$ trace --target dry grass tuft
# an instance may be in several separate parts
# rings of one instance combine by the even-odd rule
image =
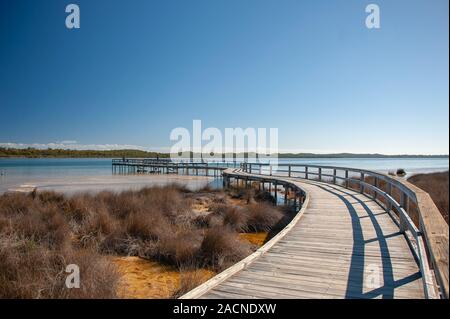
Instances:
[[[258,203],[254,204],[248,205],[247,209],[248,213],[247,228],[248,229],[253,232],[260,232],[262,231],[267,232],[269,231],[282,220],[284,216],[283,213],[272,205],[265,203]]]
[[[197,270],[184,269],[180,270],[180,281],[179,288],[173,293],[172,298],[176,299],[182,296],[203,283],[207,278],[205,278],[205,276],[204,272]]]
[[[4,237],[0,238],[0,298],[115,298],[119,277],[114,266],[96,253],[89,250],[73,250],[69,248],[59,249],[49,249],[29,239],[20,239],[16,237]],[[75,264],[79,266],[81,280],[79,289],[68,289],[65,285],[66,276],[65,269],[68,264]]]
[[[249,244],[239,240],[237,233],[231,231],[230,229],[221,227],[216,227],[207,230],[204,238],[201,244],[200,252],[203,262],[214,269],[219,271],[228,267],[247,256],[252,252]]]

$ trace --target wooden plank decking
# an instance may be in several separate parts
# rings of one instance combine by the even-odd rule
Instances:
[[[295,180],[295,183],[309,194],[309,203],[301,218],[288,234],[279,241],[267,252],[244,269],[217,285],[201,296],[201,298],[423,298],[424,294],[419,267],[403,234],[399,233],[399,228],[388,213],[375,202],[363,194],[335,185],[315,181]]]

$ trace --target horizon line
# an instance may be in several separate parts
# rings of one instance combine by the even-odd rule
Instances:
[[[371,156],[394,157],[450,157],[449,153],[438,153],[434,154],[418,153],[401,153],[391,154],[376,152],[328,152],[288,151],[270,152],[266,153],[260,152],[249,152],[241,151],[239,152],[227,152],[217,153],[217,157],[228,154],[251,154],[269,156],[277,154],[279,155],[302,156],[308,155],[317,156],[341,156],[345,155],[358,156],[365,156],[363,155]],[[85,148],[87,149],[73,148],[53,148],[49,147],[45,148],[27,147],[4,147],[0,142],[0,150],[15,150],[19,151],[32,150],[44,152],[47,151],[56,151],[79,152],[98,152],[102,153],[113,152],[134,152],[155,153],[165,155],[176,154],[170,152],[154,150],[145,148],[111,148],[93,149]],[[189,153],[192,155],[209,154],[207,153],[195,152],[191,151],[187,151],[183,153]]]

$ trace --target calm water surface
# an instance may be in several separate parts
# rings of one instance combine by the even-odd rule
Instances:
[[[111,159],[37,159],[17,158],[11,159],[7,159],[0,159],[0,192],[21,187],[39,185],[43,183],[46,185],[82,182],[89,180],[92,185],[112,182],[117,182],[117,177],[112,176]],[[365,159],[333,158],[326,158],[320,159],[314,158],[312,159],[280,159],[279,163],[295,163],[349,167],[366,169],[384,172],[401,168],[405,169],[409,174],[424,172],[432,172],[449,170],[449,158],[432,158],[434,159],[412,158]]]

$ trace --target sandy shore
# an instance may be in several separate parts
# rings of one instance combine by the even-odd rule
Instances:
[[[184,185],[193,190],[201,188],[207,185],[211,185],[214,181],[214,177],[198,176],[168,175],[114,175],[110,176],[99,176],[91,177],[87,176],[79,177],[46,179],[39,178],[11,185],[4,189],[0,189],[0,193],[9,191],[28,192],[36,188],[41,191],[48,190],[61,192],[69,195],[81,192],[97,192],[105,190],[117,192],[127,190],[136,190],[148,186],[161,186],[174,183]]]

